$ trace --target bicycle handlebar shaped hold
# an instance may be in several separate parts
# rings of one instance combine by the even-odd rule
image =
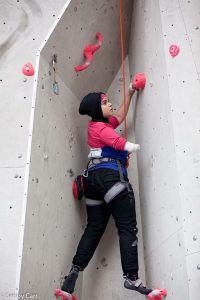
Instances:
[[[146,77],[144,73],[137,73],[133,78],[131,82],[132,83],[132,87],[136,89],[137,90],[144,89],[144,88],[146,84]]]
[[[102,46],[103,42],[103,37],[101,33],[99,32],[96,33],[97,43],[93,45],[92,44],[86,45],[83,52],[83,56],[85,57],[86,61],[83,65],[81,65],[74,67],[75,71],[78,72],[85,70],[90,64],[92,62],[94,53]]]
[[[155,289],[148,295],[147,294],[147,299],[150,300],[161,300],[165,299],[165,298],[167,295],[167,291],[168,290],[164,289],[157,288]]]

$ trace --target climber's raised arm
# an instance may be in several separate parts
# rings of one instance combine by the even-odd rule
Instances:
[[[129,108],[132,97],[135,92],[135,89],[130,86],[126,95],[126,104],[124,109],[124,100],[122,103],[116,113],[114,114],[117,119],[118,119],[120,125],[122,123],[125,117],[125,113],[127,115]],[[125,108],[126,110],[126,111],[124,110]]]

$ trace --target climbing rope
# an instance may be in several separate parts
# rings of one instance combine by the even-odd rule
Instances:
[[[125,76],[124,59],[124,40],[123,23],[123,15],[122,0],[119,0],[119,9],[120,27],[120,40],[121,52],[122,66],[122,70],[123,88],[123,93],[124,101],[123,99],[124,107],[124,135],[126,139],[127,137],[127,130],[126,113],[126,87]]]

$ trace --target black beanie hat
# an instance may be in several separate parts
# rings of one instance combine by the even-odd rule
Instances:
[[[93,120],[101,120],[105,122],[106,119],[103,116],[102,110],[101,107],[101,94],[105,94],[102,92],[95,93],[97,92],[93,93],[90,93],[83,98],[80,104],[79,111],[80,114],[83,115],[87,115],[91,117],[92,117]]]

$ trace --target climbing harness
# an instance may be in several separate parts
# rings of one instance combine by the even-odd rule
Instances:
[[[118,194],[126,188],[126,186],[123,182],[119,181],[120,182],[115,183],[107,192],[104,197],[105,202],[108,203],[112,201]]]
[[[75,179],[73,185],[73,192],[75,199],[80,200],[81,200],[84,194],[84,190],[83,177],[88,177],[88,172],[94,170],[96,165],[106,162],[114,162],[117,164],[119,172],[120,181],[116,182],[106,193],[104,196],[104,201],[101,200],[98,204],[100,204],[104,202],[108,203],[112,201],[118,194],[126,188],[127,188],[128,192],[130,192],[130,187],[128,181],[125,181],[122,168],[122,165],[120,161],[112,158],[102,157],[104,158],[93,158],[88,162],[87,167],[83,172],[82,175],[78,175]],[[93,200],[91,199],[86,199],[86,204],[89,205],[93,205]],[[98,202],[94,202],[96,205],[97,203]]]

